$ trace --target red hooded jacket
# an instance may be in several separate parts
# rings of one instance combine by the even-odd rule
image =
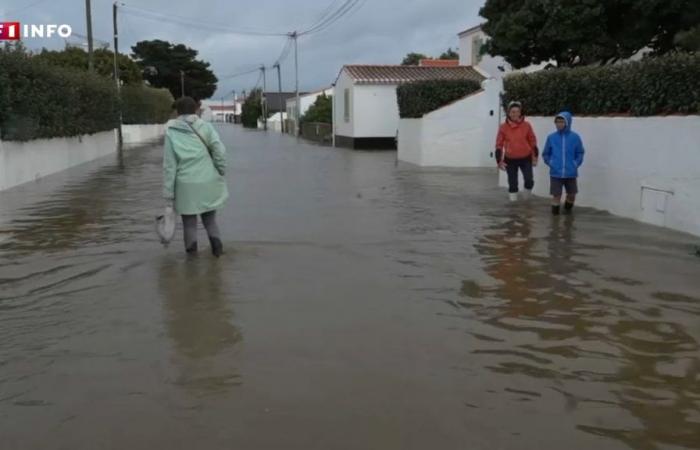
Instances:
[[[530,123],[523,118],[518,122],[514,122],[509,119],[500,126],[496,141],[496,150],[503,150],[504,157],[512,159],[521,159],[531,157],[537,157],[537,140]]]

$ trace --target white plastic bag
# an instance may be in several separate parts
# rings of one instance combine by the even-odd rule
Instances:
[[[156,218],[156,231],[162,244],[166,246],[170,243],[174,236],[176,225],[176,215],[174,209],[169,206],[165,208],[164,214]]]

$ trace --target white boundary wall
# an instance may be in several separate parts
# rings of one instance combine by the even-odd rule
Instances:
[[[153,124],[149,125],[123,125],[122,128],[123,144],[129,146],[136,146],[159,142],[163,137],[165,133],[165,124]]]
[[[117,149],[116,142],[116,129],[91,135],[68,138],[38,139],[26,142],[0,141],[0,191],[4,190],[45,177],[94,160],[115,153]],[[135,146],[157,142],[163,135],[166,125],[124,125],[123,130],[124,145]]]
[[[586,149],[584,163],[580,170],[578,204],[604,210],[617,215],[693,234],[700,235],[700,116],[633,118],[574,118],[573,129],[581,135]],[[529,117],[542,149],[548,134],[554,131],[553,118]],[[535,195],[549,196],[549,169],[542,163],[535,170]],[[507,186],[506,175],[501,172],[499,182],[500,186]]]
[[[426,167],[474,168],[479,167],[494,167],[492,154],[499,123],[499,95],[502,84],[499,80],[487,80],[482,85],[483,90],[426,115],[421,119],[401,119],[399,127],[398,156],[399,160]]]

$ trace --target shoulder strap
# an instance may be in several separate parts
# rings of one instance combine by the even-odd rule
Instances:
[[[186,121],[185,122],[200,140],[203,144],[207,150],[211,158],[212,157],[213,159],[212,152],[212,151],[208,144],[198,131],[196,130],[192,124]]]
[[[212,162],[216,170],[219,174],[223,176],[223,175],[222,171],[218,168],[217,168],[215,162],[214,164],[214,159],[212,150],[208,144],[202,136],[194,127],[191,123],[185,121],[188,125],[190,128],[200,140],[206,148]]]

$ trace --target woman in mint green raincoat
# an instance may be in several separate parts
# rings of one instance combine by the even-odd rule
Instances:
[[[226,165],[226,150],[213,126],[196,116],[197,104],[191,97],[183,97],[175,102],[178,118],[168,122],[166,129],[163,167],[164,175],[164,197],[182,217],[186,253],[191,254],[197,253],[197,215],[201,216],[209,238],[213,254],[218,257],[224,252],[216,222],[216,211],[224,205],[228,197],[226,180],[224,176]]]

